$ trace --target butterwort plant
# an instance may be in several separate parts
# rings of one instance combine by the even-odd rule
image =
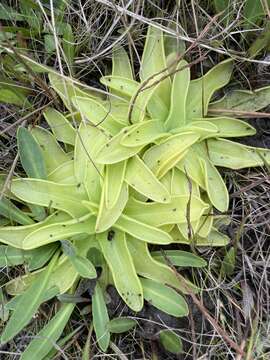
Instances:
[[[42,303],[57,296],[60,309],[30,343],[22,355],[22,359],[48,359],[54,356],[53,344],[58,342],[83,291],[85,279],[91,279],[95,284],[94,294],[89,299],[92,303],[92,320],[99,348],[105,352],[109,347],[111,334],[127,330],[136,325],[135,321],[127,318],[110,319],[106,307],[106,289],[108,285],[114,286],[127,306],[136,313],[142,310],[145,301],[173,316],[179,317],[188,315],[188,307],[185,299],[186,293],[199,291],[196,285],[175,270],[184,267],[202,267],[207,264],[204,260],[191,252],[181,250],[181,244],[199,246],[226,246],[230,239],[218,230],[221,215],[227,212],[230,201],[226,185],[217,168],[221,166],[233,169],[264,165],[270,158],[270,150],[248,147],[228,139],[255,134],[255,129],[246,122],[226,115],[226,109],[243,110],[243,104],[257,110],[265,106],[265,94],[270,91],[266,87],[253,92],[235,91],[213,103],[213,95],[230,81],[233,65],[230,59],[221,62],[200,78],[191,81],[189,65],[159,29],[149,27],[141,62],[139,75],[136,79],[127,54],[121,46],[113,51],[112,74],[101,78],[101,83],[108,88],[105,96],[94,89],[89,91],[71,79],[61,76],[52,70],[48,71],[51,86],[63,101],[67,111],[62,113],[52,108],[46,110],[43,115],[50,129],[35,126],[28,129],[20,127],[17,133],[19,156],[26,176],[13,178],[9,188],[5,189],[0,211],[6,219],[0,229],[0,265],[9,266],[25,265],[26,274],[13,279],[4,286],[7,294],[12,297],[4,306],[9,318],[1,336],[1,343],[7,343],[28,324]],[[223,113],[217,117],[212,115],[221,108]],[[168,249],[169,244],[174,244],[173,249]]]

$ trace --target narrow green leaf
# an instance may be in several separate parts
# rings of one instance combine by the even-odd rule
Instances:
[[[227,188],[221,176],[215,167],[211,163],[211,162],[205,159],[200,158],[200,163],[202,167],[205,178],[206,190],[209,198],[214,207],[218,209],[219,211],[224,212],[228,210],[229,202],[229,197]]]
[[[142,284],[143,288],[143,293],[144,299],[148,301],[150,304],[168,314],[176,317],[180,317],[188,315],[188,307],[186,302],[183,297],[174,290],[166,286],[159,282],[154,281],[149,279],[145,279],[141,278],[140,280]]]
[[[155,227],[150,226],[142,222],[136,220],[123,214],[122,214],[114,226],[120,230],[124,231],[138,239],[147,242],[155,244],[171,244],[172,240],[171,236],[167,233]]]
[[[10,245],[14,247],[22,249],[23,245],[23,240],[27,235],[45,225],[47,225],[55,223],[55,222],[67,220],[67,219],[71,217],[63,213],[61,214],[57,212],[50,216],[45,219],[45,220],[38,223],[35,223],[31,225],[19,226],[7,226],[0,228],[0,240],[2,243]]]
[[[84,184],[88,195],[89,199],[94,201],[99,202],[100,192],[100,180],[103,168],[103,167],[96,163],[96,153],[100,148],[107,140],[107,138],[101,130],[95,127],[81,123],[77,135],[75,143],[74,160],[74,174],[79,184]]]
[[[10,267],[23,264],[29,259],[29,254],[20,249],[15,248],[10,246],[0,245],[0,267],[10,266]]]
[[[17,131],[18,148],[20,157],[21,163],[26,173],[30,178],[45,179],[47,178],[47,172],[45,163],[41,148],[33,136],[28,130],[23,127],[19,127]],[[35,216],[38,220],[42,220],[46,216],[45,212],[43,208],[39,206],[32,206],[31,209]]]
[[[257,130],[246,122],[238,119],[226,117],[216,117],[214,118],[204,118],[203,120],[208,123],[211,124],[215,125],[217,128],[217,133],[212,135],[206,137],[226,137],[224,138],[231,137],[237,137],[255,135]],[[196,126],[197,119],[195,122],[194,122]]]
[[[113,49],[112,66],[112,75],[115,76],[121,76],[125,78],[133,80],[133,74],[131,66],[128,55],[124,48],[122,46],[118,46]]]
[[[150,26],[149,25],[141,63],[140,74],[141,81],[148,79],[154,75],[163,71],[161,74],[154,76],[154,80],[157,81],[162,77],[168,75],[167,68],[164,46],[163,33],[160,29]],[[155,90],[155,94],[166,104],[167,108],[169,108],[170,102],[170,80],[167,76],[164,80],[160,81],[158,88]]]
[[[69,160],[69,156],[65,153],[57,142],[54,136],[48,131],[40,127],[37,126],[30,130],[35,139],[38,143],[42,151],[44,160],[46,165],[47,171],[49,173],[53,171],[63,163]]]
[[[112,209],[116,204],[119,198],[121,191],[125,175],[126,169],[126,161],[123,161],[118,163],[112,164],[106,166],[104,182],[105,192],[105,204],[108,210]]]
[[[25,350],[21,356],[21,360],[31,360],[33,359],[38,360],[42,360],[51,350],[60,337],[74,309],[75,304],[64,304],[61,308],[56,314],[43,328],[30,343]]]
[[[108,330],[109,317],[108,314],[102,290],[98,282],[96,285],[94,294],[92,298],[92,308],[93,320],[93,324],[97,339],[98,344],[102,351],[106,352],[108,348],[110,341],[110,334]]]
[[[140,311],[143,306],[143,301],[142,288],[134,267],[133,262],[126,243],[125,235],[123,232],[115,230],[111,230],[97,236],[100,245],[104,256],[112,273],[114,284],[120,295],[130,308],[135,311]]]
[[[108,328],[111,333],[115,333],[118,334],[122,333],[127,332],[133,328],[137,325],[137,322],[134,320],[130,318],[126,317],[119,317],[111,320],[110,321],[108,325]]]
[[[55,266],[56,262],[58,258],[58,254],[54,256],[54,257],[46,269],[33,283],[30,287],[21,297],[18,303],[1,336],[1,344],[6,343],[10,340],[24,328],[29,322],[39,307],[41,303],[44,294],[47,288],[50,276]]]
[[[183,347],[182,342],[179,336],[176,335],[173,331],[169,330],[162,330],[159,335],[161,344],[162,344],[165,349],[166,350],[172,353],[177,354],[181,353],[183,351]]]
[[[168,263],[167,258],[169,262],[175,266],[186,267],[203,267],[207,265],[206,261],[200,257],[191,253],[186,251],[176,250],[164,250],[164,252],[158,251],[151,252],[151,256],[157,261],[159,261],[166,264]]]
[[[153,202],[149,202],[147,203],[136,200],[133,197],[129,200],[125,209],[124,214],[138,221],[143,222],[152,226],[160,226],[169,224],[182,223],[186,223],[187,219],[186,220],[188,205],[190,205],[190,220],[193,221],[199,220],[203,213],[209,206],[199,198],[194,196],[186,195],[184,196],[180,196],[172,197],[170,203],[164,204]]]
[[[62,100],[68,110],[72,111],[74,110],[74,106],[72,102],[73,97],[80,96],[78,97],[93,98],[100,98],[100,93],[95,90],[95,89],[88,86],[84,88],[82,83],[79,87],[78,82],[73,79],[69,77],[66,77],[60,74],[55,72],[49,71],[48,75],[51,86],[55,90]]]
[[[75,235],[84,233],[89,235],[94,234],[95,230],[95,217],[88,214],[82,217],[54,224],[48,225],[43,226],[32,232],[23,239],[22,245],[23,249],[30,249],[68,238]]]
[[[203,189],[205,189],[205,180],[204,175],[202,169],[198,164],[199,162],[197,153],[194,146],[192,146],[187,153],[184,158],[177,163],[176,167],[179,169],[196,183]]]
[[[65,55],[65,59],[68,65],[72,75],[73,72],[73,66],[75,54],[75,41],[74,36],[71,25],[69,23],[65,23],[64,25],[63,38],[63,50]]]
[[[106,208],[105,197],[105,192],[106,190],[104,184],[103,186],[100,203],[99,206],[99,210],[97,215],[96,226],[96,232],[99,233],[105,231],[115,224],[121,215],[125,207],[128,200],[128,185],[125,183],[123,183],[119,197],[115,205],[110,209]]]
[[[174,75],[173,80],[171,94],[170,110],[168,118],[166,119],[165,126],[167,130],[170,130],[185,125],[186,121],[186,100],[188,92],[189,85],[190,79],[190,69],[187,62],[185,60],[181,60],[177,66],[177,73]]]
[[[21,210],[16,206],[9,200],[3,197],[0,201],[0,214],[10,220],[11,223],[15,222],[16,223],[23,225],[29,225],[34,223],[34,222],[25,212]]]

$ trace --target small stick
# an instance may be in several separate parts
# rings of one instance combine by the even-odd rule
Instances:
[[[187,284],[185,278],[179,274],[174,266],[166,255],[166,254],[163,249],[162,251],[164,256],[169,266],[171,267],[179,281],[187,293],[192,299],[195,304],[199,309],[204,316],[208,321],[214,328],[218,333],[231,348],[235,350],[237,354],[241,354],[243,357],[244,353],[244,352],[242,348],[229,337],[224,328],[221,327],[214,318],[210,315],[208,311],[201,301],[198,299],[194,293]]]

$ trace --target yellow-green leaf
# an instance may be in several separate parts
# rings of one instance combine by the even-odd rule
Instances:
[[[153,280],[165,285],[168,285],[180,290],[184,293],[186,292],[181,282],[175,274],[173,270],[168,266],[152,258],[149,251],[146,243],[138,241],[132,237],[129,236],[127,239],[128,248],[129,248],[135,267],[137,273],[145,278]],[[187,284],[191,284],[188,281]]]
[[[138,277],[130,254],[126,242],[125,234],[122,231],[114,230],[113,229],[97,236],[100,245],[104,256],[112,273],[114,284],[120,295],[130,308],[136,312],[141,310],[143,306],[143,300],[142,287]]]
[[[105,205],[108,210],[112,209],[116,204],[120,195],[122,187],[123,182],[125,177],[126,167],[126,161],[123,161],[118,163],[112,164],[110,164],[106,166],[104,182],[105,192]]]
[[[127,130],[121,140],[121,144],[128,147],[140,146],[147,145],[154,142],[156,140],[168,135],[165,131],[164,127],[160,120],[149,120],[144,122],[133,125],[126,129]]]
[[[123,129],[120,133],[116,135],[101,148],[97,155],[96,160],[98,163],[103,164],[111,164],[116,163],[120,161],[125,160],[133,156],[139,152],[142,148],[142,146],[126,147],[121,144],[123,136],[125,135],[126,129]]]
[[[255,149],[252,150],[245,146],[228,140],[222,139],[208,139],[207,144],[209,157],[211,161],[214,165],[219,166],[225,167],[233,169],[239,169],[248,167],[261,166],[264,164],[262,158],[258,154]]]
[[[44,180],[34,179],[23,179],[16,179],[12,181],[11,188],[12,193],[22,200],[30,203],[44,206],[61,210],[69,214],[74,217],[79,217],[85,215],[87,211],[81,203],[81,201],[87,198],[83,186],[65,185],[59,184]]]
[[[171,236],[167,233],[157,228],[146,224],[146,223],[138,221],[126,215],[122,214],[121,216],[115,224],[115,227],[131,235],[140,240],[151,243],[156,244],[171,244],[172,240]]]
[[[107,110],[100,102],[90,98],[79,97],[75,97],[72,99],[74,105],[78,110],[89,122],[92,125],[109,132],[112,135],[116,135],[124,126],[124,124],[120,122],[111,115],[109,109]]]
[[[177,66],[177,71],[174,76],[173,79],[171,93],[170,110],[168,118],[166,119],[165,126],[167,130],[171,130],[178,127],[185,125],[186,121],[186,100],[188,92],[189,85],[190,79],[190,69],[187,62],[185,60],[181,60]]]
[[[167,204],[164,204],[152,202],[145,203],[137,200],[133,198],[130,198],[124,211],[124,214],[138,221],[143,222],[152,226],[159,226],[168,224],[183,223],[187,222],[187,209],[190,204],[190,220],[193,221],[199,220],[203,213],[209,206],[199,198],[194,196],[189,197],[191,196],[176,196],[171,198],[171,202]]]
[[[171,86],[169,77],[165,75],[168,75],[164,46],[163,33],[159,28],[152,27],[154,26],[149,26],[141,62],[140,75],[141,81],[148,79],[153,76],[155,81],[159,81],[161,77],[165,76],[167,77],[161,81],[160,81],[155,93],[159,98],[167,107],[169,110],[170,102],[170,88]],[[161,73],[158,75],[154,74]]]
[[[64,143],[74,145],[76,132],[75,130],[68,120],[58,111],[52,108],[47,108],[45,112],[43,114],[53,133],[58,141],[60,141]]]
[[[133,79],[133,74],[131,66],[128,55],[124,48],[121,46],[117,46],[113,49],[112,64],[112,75],[115,76],[121,76],[128,79]]]
[[[123,183],[122,186],[118,199],[114,206],[110,209],[109,210],[106,206],[105,199],[105,186],[103,185],[102,193],[98,211],[95,230],[98,233],[105,231],[115,224],[116,221],[118,220],[122,213],[125,207],[128,200],[128,187],[126,183]]]
[[[58,167],[63,163],[70,160],[69,156],[65,153],[57,142],[54,136],[48,131],[40,127],[35,126],[31,131],[31,132],[41,148],[48,173],[52,172],[54,170]]]
[[[224,212],[228,210],[229,202],[229,197],[226,185],[223,180],[221,176],[215,167],[211,162],[205,159],[200,158],[200,163],[202,167],[205,178],[206,190],[209,198],[214,207],[218,209],[219,211]]]
[[[45,245],[50,243],[68,238],[75,235],[84,233],[90,235],[95,233],[95,217],[88,214],[83,217],[70,220],[40,227],[36,230],[25,236],[22,243],[22,248],[26,250]]]
[[[173,135],[167,139],[159,145],[155,145],[145,152],[143,158],[147,166],[152,170],[154,174],[158,177],[162,174],[164,176],[165,174],[162,168],[166,167],[167,172],[178,162],[185,151],[187,149],[198,140],[200,136],[190,132],[186,132],[188,133],[184,133]],[[168,168],[165,165],[173,160]]]
[[[238,119],[226,117],[217,117],[215,118],[204,118],[204,122],[215,125],[217,128],[217,135],[215,136],[214,134],[207,137],[218,137],[237,137],[255,135],[257,130],[246,122]],[[196,125],[197,120],[193,123]]]
[[[125,181],[138,192],[155,201],[159,202],[166,203],[170,201],[170,196],[168,192],[164,186],[156,177],[152,172],[138,156],[134,156],[133,158],[129,159],[126,171],[125,177]]]
[[[233,68],[233,63],[231,59],[226,60],[221,62],[215,66],[204,75],[200,78],[190,82],[186,105],[187,105],[186,111],[187,110],[186,116],[188,121],[190,121],[195,118],[201,118],[207,114],[208,109],[208,105],[214,92],[220,88],[224,87],[230,80],[231,75]]]

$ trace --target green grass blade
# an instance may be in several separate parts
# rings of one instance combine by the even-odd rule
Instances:
[[[58,254],[54,256],[54,257],[44,272],[37,278],[26,292],[24,292],[20,299],[5,328],[1,336],[1,343],[3,344],[9,341],[17,334],[29,323],[39,307],[42,301],[45,292],[46,292],[50,276],[55,266],[56,262],[58,258]]]
[[[108,314],[102,290],[98,282],[96,285],[94,294],[92,298],[92,304],[93,324],[96,335],[97,341],[100,348],[105,352],[108,348],[110,341],[110,334],[108,330],[109,317]]]

